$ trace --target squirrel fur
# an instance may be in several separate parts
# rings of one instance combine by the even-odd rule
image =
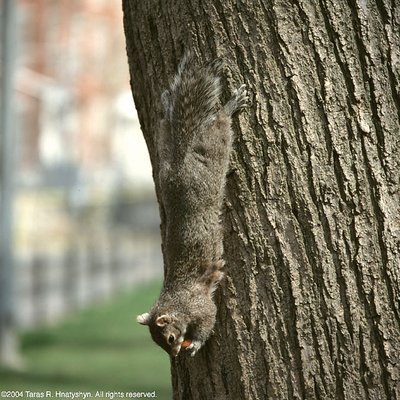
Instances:
[[[196,65],[191,54],[186,53],[170,86],[161,96],[164,113],[156,143],[159,161],[159,172],[158,181],[165,217],[164,260],[167,267],[163,286],[159,299],[150,311],[137,317],[138,322],[149,327],[152,339],[172,356],[177,356],[185,343],[191,343],[185,348],[193,357],[203,345],[213,330],[217,310],[212,295],[223,276],[223,235],[220,217],[232,143],[231,116],[246,105],[248,98],[245,85],[241,85],[225,105],[220,105],[221,84],[219,75],[222,69],[222,63],[220,59],[203,66]]]

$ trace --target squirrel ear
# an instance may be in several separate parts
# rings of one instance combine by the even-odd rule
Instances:
[[[172,322],[172,317],[169,315],[165,315],[167,314],[159,316],[156,320],[156,325],[160,327],[163,327]]]
[[[137,316],[137,322],[143,325],[149,325],[150,321],[150,314],[148,313],[144,313],[142,314]]]

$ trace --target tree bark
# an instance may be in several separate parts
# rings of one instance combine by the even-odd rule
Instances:
[[[198,1],[123,0],[124,20],[133,95],[156,175],[158,169],[154,148],[154,139],[161,114],[160,95],[175,72],[184,49],[191,48],[204,63],[218,56],[226,60],[223,98],[227,99],[234,88],[245,81],[252,96],[251,106],[234,120],[235,141],[227,183],[224,215],[226,278],[216,296],[218,311],[215,333],[195,358],[181,356],[171,361],[174,399],[396,399],[400,392],[400,311],[400,198],[399,194],[400,126],[400,1],[331,0],[310,1],[294,0],[257,1],[209,0]]]

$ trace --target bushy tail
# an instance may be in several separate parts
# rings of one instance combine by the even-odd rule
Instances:
[[[188,51],[183,58],[179,66],[178,71],[171,84],[170,89],[165,91],[162,95],[161,99],[164,107],[165,117],[170,124],[173,134],[181,136],[180,140],[188,143],[196,131],[207,126],[212,123],[215,117],[217,105],[221,91],[220,78],[217,76],[222,64],[219,59],[208,65],[200,67],[194,65],[193,56]]]

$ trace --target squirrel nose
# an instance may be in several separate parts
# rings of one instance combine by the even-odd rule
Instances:
[[[174,358],[175,357],[179,354],[181,347],[180,345],[176,346],[171,349],[171,354]]]

